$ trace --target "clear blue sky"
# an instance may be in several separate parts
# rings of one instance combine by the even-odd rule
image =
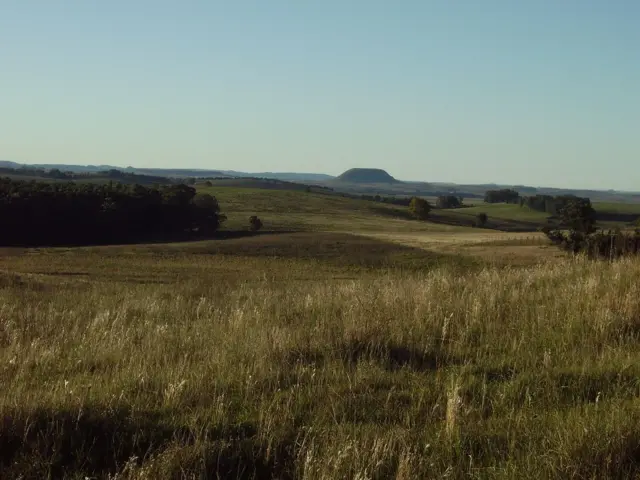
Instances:
[[[123,166],[216,168],[252,171],[304,171],[337,174],[350,167],[379,167],[404,180],[511,183],[532,185],[608,188],[640,190],[640,2],[636,0],[403,0],[246,1],[79,0],[0,0],[0,159],[31,163],[110,164]]]

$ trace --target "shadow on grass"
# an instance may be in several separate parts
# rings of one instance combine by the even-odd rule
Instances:
[[[74,242],[67,241],[51,242],[12,243],[8,244],[4,244],[0,247],[6,247],[11,249],[20,248],[64,248],[85,247],[118,246],[148,245],[174,243],[181,243],[210,240],[226,240],[260,236],[265,235],[270,235],[278,233],[292,233],[287,231],[262,231],[256,232],[248,230],[225,230],[221,229],[210,235],[205,236],[187,232],[181,233],[144,235],[140,236],[130,237],[115,235],[109,238],[104,238],[100,240],[93,240],[87,241],[81,240]]]
[[[542,222],[531,222],[512,219],[507,220],[493,217],[489,217],[489,221],[484,229],[508,232],[536,232],[542,226],[546,224]],[[446,209],[435,211],[430,213],[429,217],[429,221],[433,223],[451,226],[467,227],[476,228],[476,221],[475,217],[469,216],[468,217],[453,215],[448,215]],[[461,209],[454,209],[458,211]]]
[[[185,427],[169,427],[158,414],[133,414],[127,411],[100,411],[94,408],[77,411],[40,409],[26,413],[22,411],[6,412],[0,422],[0,478],[64,478],[82,476],[98,476],[102,478],[121,472],[127,464],[131,467],[161,456],[168,451],[196,452],[196,455],[179,455],[171,462],[162,462],[162,471],[156,472],[163,478],[173,478],[186,470],[198,474],[200,478],[292,478],[293,444],[288,441],[267,446],[260,443],[257,430],[252,424],[240,425],[222,430],[194,431]]]
[[[596,211],[596,221],[609,222],[625,223],[629,224],[634,222],[640,219],[640,214],[636,213],[607,212],[605,210],[604,212],[600,211],[601,212]]]
[[[297,349],[286,352],[281,359],[282,363],[291,367],[295,365],[302,365],[318,367],[323,365],[328,359],[336,357],[349,367],[353,367],[362,362],[374,362],[390,372],[405,368],[419,372],[432,371],[454,364],[460,363],[458,359],[437,351],[424,351],[411,346],[397,344],[389,342],[379,342],[371,340],[358,340],[349,341],[337,346],[335,350],[326,353],[316,349]]]
[[[235,255],[242,256],[318,260],[349,267],[401,267],[413,269],[431,268],[442,264],[469,267],[475,264],[470,258],[457,255],[443,254],[368,237],[341,233],[326,233],[299,232],[293,233],[266,234],[255,236],[216,241],[198,242],[185,247],[189,252],[216,255]]]
[[[401,345],[385,342],[378,342],[356,339],[345,344],[341,349],[341,357],[346,364],[354,366],[363,361],[372,361],[389,371],[393,371],[404,368],[421,372],[438,370],[447,366],[458,363],[458,361],[443,353],[435,351],[424,351],[411,346]]]

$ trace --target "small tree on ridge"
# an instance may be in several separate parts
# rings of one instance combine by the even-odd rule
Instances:
[[[410,202],[409,207],[409,212],[416,218],[420,220],[427,220],[431,207],[427,200],[419,197],[413,197]]]

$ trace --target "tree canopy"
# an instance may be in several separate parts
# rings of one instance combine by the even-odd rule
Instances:
[[[220,215],[217,201],[210,195],[196,195],[196,190],[186,185],[174,185],[150,187],[117,183],[101,184],[67,182],[49,183],[32,181],[28,182],[2,178],[0,182],[0,217],[2,221],[0,244],[28,244],[32,245],[59,244],[110,243],[128,241],[147,240],[170,235],[205,235],[216,231],[224,217]]]
[[[428,201],[422,198],[418,197],[413,197],[410,201],[409,206],[409,210],[412,215],[419,220],[423,220],[427,219],[430,211],[431,207]]]

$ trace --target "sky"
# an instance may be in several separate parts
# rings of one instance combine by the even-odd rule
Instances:
[[[640,4],[637,0],[401,0],[326,0],[317,2],[297,0],[176,1],[156,0],[0,0],[0,159],[26,163],[102,164],[143,167],[229,169],[254,172],[288,171],[338,174],[351,167],[381,167],[398,179],[466,183],[492,183],[640,191]]]

